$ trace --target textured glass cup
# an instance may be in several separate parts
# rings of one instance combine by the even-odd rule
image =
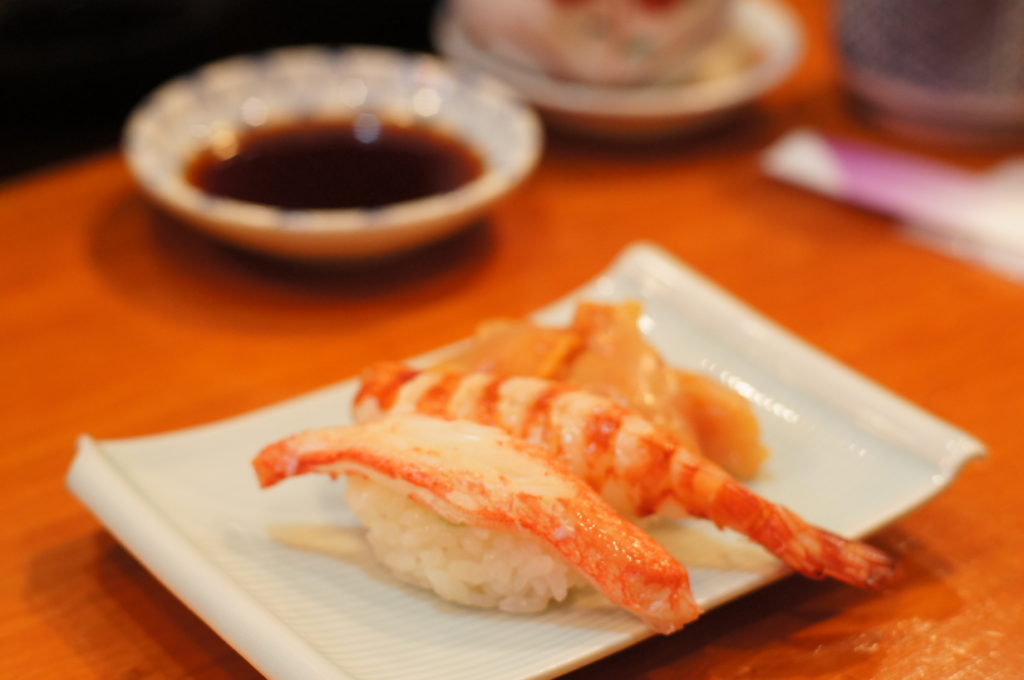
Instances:
[[[1024,0],[835,0],[836,37],[847,86],[864,105],[870,116],[885,126],[916,136],[952,141],[1003,142],[1024,140]]]

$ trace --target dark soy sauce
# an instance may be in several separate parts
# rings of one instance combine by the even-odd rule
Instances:
[[[297,123],[254,130],[240,136],[236,143],[206,149],[196,156],[187,169],[187,181],[212,195],[290,209],[331,209],[375,207],[451,191],[481,175],[482,163],[472,151],[450,137],[426,128],[395,125],[365,113],[351,121]]]

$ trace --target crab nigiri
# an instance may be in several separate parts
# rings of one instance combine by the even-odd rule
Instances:
[[[418,372],[400,364],[380,364],[365,370],[362,385],[354,403],[356,421],[367,421],[385,414],[422,413],[440,417],[470,420],[499,427],[512,435],[537,444],[595,489],[619,511],[634,516],[701,517],[744,534],[770,551],[794,570],[813,578],[831,577],[859,587],[878,588],[891,580],[895,565],[887,555],[865,543],[849,540],[808,523],[794,512],[758,496],[712,462],[694,452],[669,433],[605,397],[539,378],[498,376],[494,374],[436,370]]]
[[[540,609],[553,599],[561,599],[578,573],[617,605],[637,615],[653,630],[667,635],[700,614],[691,594],[686,569],[641,529],[615,512],[599,495],[537,447],[490,426],[409,414],[379,419],[359,425],[306,431],[266,447],[252,462],[262,486],[270,486],[290,476],[313,472],[349,477],[347,500],[369,529],[369,540],[378,558],[401,578],[460,603],[519,611]]]

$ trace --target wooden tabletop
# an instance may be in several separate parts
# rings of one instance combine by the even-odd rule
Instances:
[[[537,173],[485,222],[450,240],[389,263],[339,269],[308,269],[237,253],[192,232],[151,209],[113,151],[0,186],[0,422],[7,442],[2,467],[0,676],[24,678],[256,678],[256,671],[151,576],[63,487],[78,433],[113,438],[165,431],[236,414],[342,379],[373,360],[411,356],[467,335],[482,317],[523,314],[568,292],[600,271],[631,241],[652,239],[760,311],[855,369],[987,442],[990,456],[967,466],[947,491],[870,538],[902,560],[904,577],[890,592],[878,595],[792,577],[709,613],[677,635],[651,640],[570,674],[571,678],[1019,678],[1024,671],[1024,466],[1021,427],[1024,397],[1024,286],[906,242],[889,221],[773,182],[758,172],[757,154],[769,141],[798,124],[877,141],[977,168],[998,160],[1000,153],[915,147],[858,122],[840,92],[821,2],[807,0],[796,5],[809,30],[808,56],[797,75],[736,124],[699,139],[645,151],[608,150],[552,137]]]

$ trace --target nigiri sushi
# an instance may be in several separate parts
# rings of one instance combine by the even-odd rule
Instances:
[[[770,502],[743,486],[712,462],[696,454],[669,433],[605,397],[543,379],[437,370],[418,372],[400,364],[379,364],[366,370],[353,409],[357,421],[366,422],[385,414],[422,413],[439,417],[464,419],[496,426],[515,436],[536,444],[596,490],[620,512],[637,517],[655,515],[671,517],[696,516],[747,535],[798,572],[813,578],[831,577],[859,587],[881,588],[893,577],[895,564],[887,555],[865,543],[849,540],[810,524],[789,509]]]
[[[700,615],[691,593],[686,569],[650,536],[614,511],[596,492],[534,445],[515,438],[496,428],[465,421],[440,419],[408,413],[356,425],[305,431],[264,448],[252,462],[262,487],[268,487],[290,476],[313,472],[349,477],[348,503],[368,528],[371,545],[378,558],[401,578],[459,603],[518,611],[533,611],[564,597],[570,586],[585,579],[614,603],[640,617],[652,630],[668,634]]]

